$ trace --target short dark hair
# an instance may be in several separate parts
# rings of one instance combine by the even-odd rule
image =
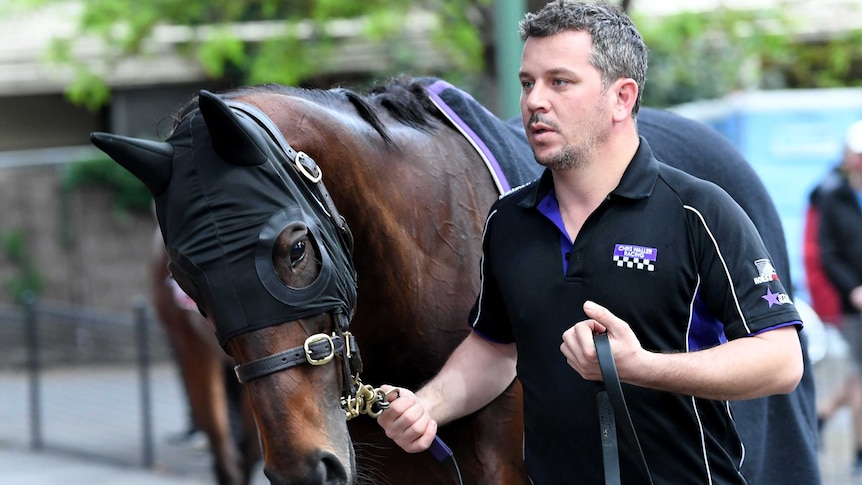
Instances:
[[[638,86],[638,95],[631,114],[636,115],[640,106],[645,85],[648,57],[648,50],[639,32],[629,17],[617,7],[602,3],[590,4],[568,0],[554,0],[535,13],[527,13],[518,26],[521,39],[525,41],[530,37],[544,37],[551,36],[567,31],[583,31],[590,34],[593,46],[589,62],[601,72],[603,85],[607,87],[619,78],[632,78]]]

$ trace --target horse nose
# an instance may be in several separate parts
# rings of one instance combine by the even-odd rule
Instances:
[[[318,451],[307,460],[308,467],[299,467],[287,470],[279,470],[265,469],[264,473],[272,485],[350,485],[351,481],[348,477],[348,473],[344,466],[335,454],[327,451]]]

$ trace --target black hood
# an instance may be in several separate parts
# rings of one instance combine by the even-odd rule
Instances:
[[[148,185],[155,198],[156,211],[163,238],[170,257],[169,269],[180,285],[215,323],[217,336],[222,344],[238,334],[334,310],[350,315],[356,303],[356,278],[351,256],[330,215],[318,199],[311,182],[294,168],[293,151],[269,118],[252,106],[234,102],[227,103],[211,93],[201,92],[199,110],[181,122],[166,142],[151,142],[104,134],[92,134],[93,142]],[[295,221],[306,224],[319,253],[322,265],[321,272],[311,285],[301,289],[290,288],[276,276],[272,261],[272,247],[283,229]]]

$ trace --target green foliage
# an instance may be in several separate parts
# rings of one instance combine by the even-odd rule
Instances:
[[[344,36],[332,27],[343,28],[345,19],[362,24],[351,40],[370,42],[382,49],[386,70],[372,73],[378,80],[400,72],[439,75],[469,87],[483,71],[489,33],[480,30],[494,24],[489,19],[493,0],[147,0],[83,0],[78,32],[53,43],[46,58],[69,69],[75,75],[66,93],[74,102],[95,110],[109,101],[110,92],[103,78],[123,58],[148,55],[147,42],[162,27],[187,37],[176,46],[179,52],[200,65],[209,77],[235,84],[281,83],[295,85],[334,71],[333,52],[346,45]],[[639,15],[635,0],[632,15],[651,51],[645,103],[661,107],[702,98],[719,97],[735,90],[798,87],[808,88],[861,85],[862,30],[819,42],[800,39],[795,33],[807,20],[789,17],[788,1],[778,1],[776,9],[721,9],[703,12],[685,12],[660,18]],[[443,72],[423,72],[419,67],[422,60],[408,40],[414,26],[404,21],[420,10],[435,20],[426,35],[449,65]],[[76,44],[96,38],[108,49],[98,72],[74,56]],[[0,12],[40,7],[60,0],[8,0],[0,5]]]
[[[439,13],[442,22],[450,26],[446,31],[441,30],[434,33],[435,44],[446,52],[453,63],[468,72],[479,72],[484,69],[483,56],[484,45],[468,15],[471,11],[471,4],[490,5],[491,1],[481,2],[472,2],[464,0],[455,0],[441,5]]]
[[[237,38],[227,29],[224,26],[213,28],[209,34],[206,41],[202,44],[198,52],[198,58],[207,74],[214,78],[220,78],[224,75],[227,65],[243,66],[247,58],[243,42]]]
[[[24,234],[18,230],[9,230],[2,235],[2,246],[7,258],[15,269],[15,274],[7,279],[5,283],[7,289],[15,302],[22,303],[26,294],[38,295],[41,291],[43,286],[43,278],[37,269],[32,257]]]
[[[151,210],[152,202],[152,196],[144,184],[138,179],[112,160],[104,158],[71,164],[64,175],[63,182],[64,190],[70,191],[85,186],[95,186],[109,189],[113,194],[115,212],[122,215],[131,212],[147,212]]]
[[[650,50],[650,64],[644,103],[653,106],[667,106],[697,99],[718,97],[734,90],[758,87],[760,59],[765,56],[774,57],[789,49],[788,20],[780,10],[739,10],[720,9],[709,12],[684,12],[659,19],[633,16]]]
[[[783,58],[768,58],[764,61],[776,69],[781,69],[788,85],[792,87],[829,87],[862,86],[862,78],[859,71],[862,60],[862,30],[854,30],[832,38],[824,42],[814,42],[808,43],[790,52]]]
[[[373,73],[379,77],[417,70],[421,59],[406,40],[412,26],[405,22],[409,14],[419,10],[435,17],[436,21],[428,34],[435,46],[445,53],[453,71],[465,73],[481,72],[483,50],[479,27],[482,21],[477,9],[490,4],[492,0],[147,0],[83,0],[77,32],[54,41],[47,55],[50,62],[71,69],[74,78],[67,90],[68,97],[76,103],[94,110],[108,102],[110,94],[104,78],[117,63],[132,56],[147,56],[148,42],[163,27],[187,37],[178,47],[178,51],[200,65],[209,77],[234,83],[253,84],[264,82],[295,84],[332,70],[331,55],[343,39],[329,28],[331,21],[348,19],[361,22],[360,38],[383,47],[389,71]],[[106,49],[102,66],[95,67],[75,58],[76,44],[99,39]],[[33,9],[59,0],[7,0]],[[254,28],[269,29],[274,25],[284,27],[270,35],[260,35]],[[243,22],[260,22],[251,26],[253,36],[248,35],[249,24]]]
[[[325,59],[328,46],[325,42],[319,42],[312,48],[308,46],[293,36],[286,36],[281,40],[263,42],[255,48],[250,56],[251,62],[248,66],[246,82],[250,84],[277,83],[289,85],[298,85],[301,81],[314,74],[318,68],[314,62],[315,57]]]
[[[90,111],[95,112],[109,101],[111,97],[110,89],[104,81],[87,69],[76,65],[72,82],[66,87],[65,92],[68,99],[74,103],[85,107]]]
[[[750,10],[719,9],[707,12],[686,12],[661,18],[632,15],[650,50],[650,65],[643,103],[653,106],[667,106],[694,100],[719,97],[736,90],[794,88],[824,88],[841,86],[862,85],[862,79],[853,72],[854,63],[862,59],[862,32],[852,32],[821,43],[802,39],[796,34],[803,19],[795,19],[779,4],[779,8]]]

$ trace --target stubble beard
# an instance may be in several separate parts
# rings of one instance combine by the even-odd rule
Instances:
[[[609,136],[608,132],[600,129],[596,130],[590,121],[585,121],[580,128],[581,133],[587,135],[579,145],[567,142],[557,151],[541,158],[537,155],[535,147],[533,149],[534,157],[539,164],[546,167],[552,171],[559,171],[578,170],[587,166],[596,155],[599,146],[607,140]],[[602,119],[603,111],[599,106],[595,120]],[[555,129],[556,125],[551,124]]]
[[[574,146],[570,144],[566,144],[555,153],[545,157],[540,157],[534,154],[537,162],[541,165],[553,171],[567,171],[572,169],[581,168],[586,164],[583,156],[580,155]]]

